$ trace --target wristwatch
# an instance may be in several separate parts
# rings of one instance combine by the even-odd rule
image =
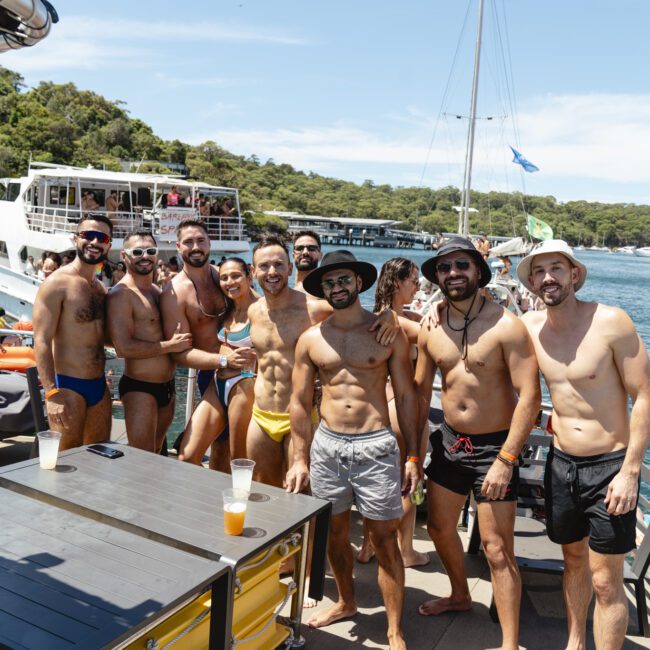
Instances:
[[[218,363],[219,368],[222,369],[226,368],[228,365],[228,360],[227,356],[223,354],[219,354]]]

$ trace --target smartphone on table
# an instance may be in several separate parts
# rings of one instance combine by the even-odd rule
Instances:
[[[88,451],[99,455],[108,458],[113,459],[118,458],[124,456],[123,452],[110,446],[101,444],[95,444],[87,447]]]

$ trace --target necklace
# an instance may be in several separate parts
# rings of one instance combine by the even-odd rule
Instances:
[[[225,304],[224,308],[216,314],[212,314],[205,311],[201,302],[196,284],[184,268],[183,270],[185,274],[191,282],[193,286],[195,291],[198,304],[201,312],[205,317],[210,318],[222,318],[228,310],[228,299],[224,295],[224,300]],[[213,274],[211,269],[209,269],[210,278],[215,286],[219,289],[219,293],[221,293],[221,290],[217,283],[214,280]]]
[[[464,361],[465,369],[469,371],[468,356],[468,330],[469,326],[480,314],[486,302],[485,296],[482,296],[482,302],[480,307],[474,317],[470,318],[469,315],[479,292],[475,293],[469,308],[466,313],[456,307],[452,301],[449,301],[449,305],[455,309],[463,316],[464,324],[462,328],[456,328],[451,325],[449,318],[449,307],[447,310],[446,318],[448,327],[453,331],[458,332],[462,332],[461,346],[462,352],[462,360]]]

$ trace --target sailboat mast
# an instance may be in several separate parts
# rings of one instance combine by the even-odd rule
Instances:
[[[469,233],[469,217],[470,197],[474,142],[478,89],[480,59],[484,0],[479,0],[479,10],[477,36],[475,49],[474,68],[468,134],[463,189],[463,202],[459,222],[462,218],[462,223],[459,223],[459,232],[462,236],[467,237]]]

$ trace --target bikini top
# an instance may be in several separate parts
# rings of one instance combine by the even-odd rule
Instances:
[[[227,341],[226,340],[226,335],[225,328],[220,328],[218,332],[218,338],[220,342],[229,344],[232,348],[247,347],[252,347],[252,343],[250,333],[251,323],[247,322],[245,326],[240,330],[228,332]]]

